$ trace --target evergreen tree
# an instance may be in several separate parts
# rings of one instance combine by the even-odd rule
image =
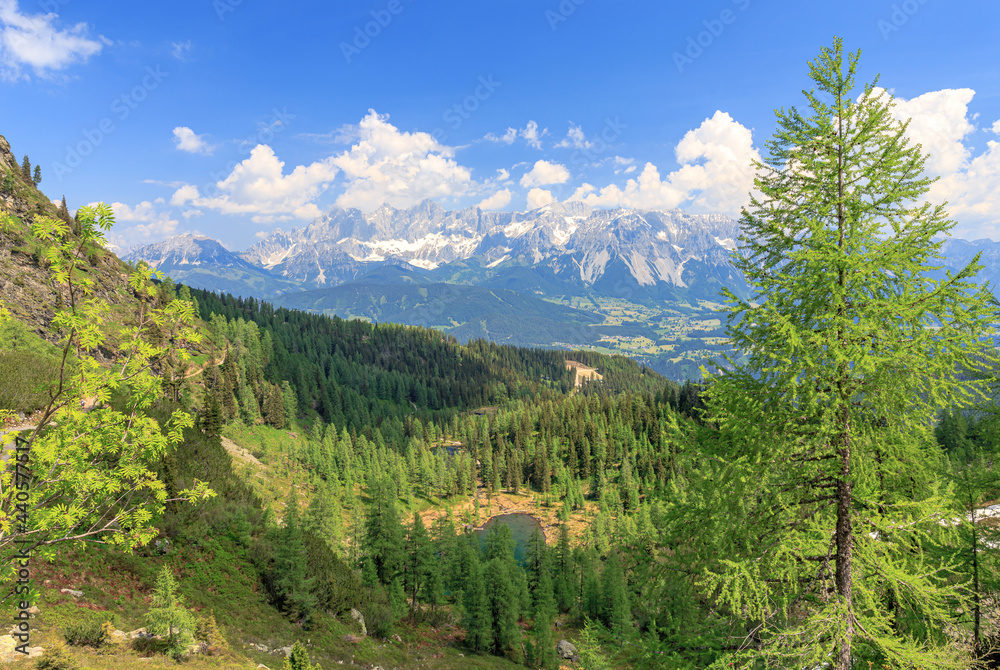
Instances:
[[[364,551],[372,561],[377,577],[381,583],[388,586],[401,571],[403,566],[404,538],[396,507],[396,487],[389,479],[379,479],[374,487],[369,490],[370,500],[365,521]]]
[[[620,560],[616,551],[612,551],[605,564],[602,576],[602,618],[609,629],[616,637],[622,640],[631,628],[631,609],[625,576]]]
[[[60,218],[65,222],[72,225],[74,222],[73,218],[69,214],[65,196],[64,194],[62,198],[58,213]]]
[[[310,664],[308,653],[305,647],[300,641],[296,641],[293,645],[290,654],[283,662],[281,670],[321,670],[321,666],[318,663],[314,666]]]
[[[487,651],[492,647],[493,637],[493,624],[492,613],[484,579],[483,568],[479,560],[478,553],[466,544],[464,554],[465,560],[463,600],[462,604],[465,615],[463,621],[463,625],[466,630],[466,644],[475,651]]]
[[[177,592],[177,584],[169,568],[165,565],[158,575],[152,598],[151,608],[147,614],[147,629],[151,634],[165,636],[169,653],[176,658],[184,657],[194,640],[194,619],[191,613],[180,604]]]
[[[293,485],[286,504],[283,525],[278,534],[278,542],[275,561],[274,581],[276,594],[286,615],[295,620],[308,616],[315,605],[315,596],[312,592],[314,578],[307,577],[307,554],[299,518],[299,505],[296,489]]]
[[[36,164],[33,171],[32,180],[33,184],[37,187],[40,183],[42,179],[41,171],[40,166]]]
[[[22,176],[25,182],[31,183],[32,179],[31,163],[27,155],[24,155],[22,162],[21,167]]]
[[[432,570],[432,561],[433,557],[432,548],[428,534],[419,513],[414,512],[412,525],[406,540],[406,552],[407,556],[405,576],[405,584],[410,592],[411,606],[415,611],[417,606],[417,595],[424,586],[429,574]]]
[[[894,120],[892,97],[872,84],[854,90],[859,53],[844,55],[839,38],[809,66],[816,89],[805,93],[810,113],[778,110],[777,131],[754,183],[758,191],[741,217],[740,249],[734,261],[753,289],[747,301],[727,292],[729,341],[748,358],[712,379],[707,394],[711,420],[721,431],[703,476],[722,495],[713,514],[724,514],[733,552],[709,568],[705,587],[732,616],[733,634],[746,639],[745,621],[754,621],[745,656],[790,668],[830,664],[837,670],[847,670],[866,662],[933,668],[962,666],[961,654],[943,642],[957,588],[948,584],[944,566],[925,566],[917,549],[941,530],[935,519],[945,505],[934,493],[928,422],[943,407],[967,407],[979,384],[957,379],[958,372],[975,371],[993,359],[987,335],[997,316],[989,295],[970,281],[981,267],[977,258],[957,274],[938,281],[928,274],[939,259],[943,235],[952,227],[942,206],[917,203],[932,181],[922,175],[925,158],[906,138],[906,126]],[[919,612],[917,626],[899,617],[900,612]]]
[[[496,654],[514,658],[519,655],[520,645],[520,636],[517,622],[519,613],[519,596],[516,586],[515,578],[506,562],[501,558],[497,557],[486,562],[484,578],[486,595],[489,605],[489,617],[493,625],[491,650]]]
[[[543,571],[534,593],[534,620],[532,630],[532,636],[534,640],[535,652],[538,667],[549,669],[557,668],[557,661],[555,653],[555,644],[552,633],[552,624],[555,616],[556,608],[553,592],[553,586],[552,581],[547,571]]]

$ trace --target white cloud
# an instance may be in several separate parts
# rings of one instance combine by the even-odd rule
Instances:
[[[184,42],[171,42],[171,55],[178,60],[184,61],[192,48],[192,41],[186,41]]]
[[[186,185],[178,189],[170,199],[173,206],[191,205],[195,207],[210,209],[229,215],[249,215],[254,222],[263,223],[294,218],[308,220],[315,218],[322,213],[313,200],[328,187],[338,172],[331,157],[305,166],[296,166],[288,176],[283,173],[284,164],[268,145],[257,145],[251,152],[250,157],[238,164],[226,178],[216,183],[217,193],[200,195],[196,187]]]
[[[615,168],[614,170],[615,174],[630,174],[636,171],[636,167],[633,158],[627,158],[619,156],[614,156],[613,161]]]
[[[491,132],[484,136],[484,139],[488,141],[510,145],[514,143],[518,137],[524,139],[527,144],[533,148],[538,149],[542,149],[542,138],[549,133],[547,128],[540,130],[537,122],[530,120],[523,129],[519,129],[512,127],[508,127],[504,134],[499,136]]]
[[[753,183],[752,160],[759,160],[759,155],[752,143],[751,131],[736,121],[727,113],[718,110],[711,118],[707,118],[698,128],[687,132],[675,149],[676,158],[681,167],[663,178],[655,164],[647,163],[638,177],[627,181],[624,188],[612,184],[599,189],[589,184],[581,185],[569,199],[583,201],[595,207],[632,207],[646,209],[672,209],[682,205],[695,212],[721,212],[735,215],[746,202]]]
[[[85,62],[91,56],[100,52],[104,42],[89,38],[87,23],[78,23],[64,30],[59,29],[53,24],[59,17],[55,13],[27,15],[20,12],[17,0],[0,0],[0,74],[4,79],[15,80],[24,76],[21,68],[30,67],[37,76],[46,77],[54,71],[62,70],[77,62]]]
[[[209,155],[214,152],[215,147],[207,143],[205,139],[205,135],[197,135],[191,128],[185,127],[175,127],[173,130],[174,141],[177,149],[190,153],[199,153]]]
[[[398,208],[410,207],[425,199],[455,198],[468,194],[475,186],[469,169],[459,164],[453,159],[454,149],[438,142],[431,134],[423,132],[402,132],[372,109],[356,128],[358,140],[350,149],[331,159],[331,163],[341,169],[347,182],[346,190],[335,200],[338,206],[372,210],[385,203]]]
[[[230,175],[216,184],[217,193],[200,194],[194,186],[186,185],[176,190],[171,199],[173,205],[212,209],[230,215],[249,215],[256,224],[291,219],[311,220],[322,214],[315,200],[342,177],[344,190],[336,199],[336,206],[371,211],[385,203],[398,208],[410,207],[425,199],[458,198],[478,191],[469,169],[454,161],[454,148],[440,144],[432,135],[422,132],[402,132],[372,109],[358,124],[338,130],[341,137],[353,137],[356,141],[349,149],[305,166],[297,166],[286,176],[283,164],[269,145],[256,145],[249,157],[235,167]]]
[[[946,203],[947,211],[956,224],[953,232],[956,236],[974,239],[986,236],[1000,238],[1000,141],[988,140],[985,149],[975,155],[967,143],[976,133],[976,115],[970,113],[968,107],[976,93],[973,89],[964,88],[932,91],[910,99],[895,98],[894,116],[901,121],[911,119],[907,134],[912,141],[921,144],[923,151],[929,155],[925,167],[928,174],[939,178],[930,188],[926,198],[931,203]],[[985,127],[1000,135],[1000,120]]]
[[[183,206],[189,202],[199,198],[199,193],[197,187],[189,184],[185,184],[179,186],[172,196],[170,202],[171,206]]]
[[[560,164],[542,160],[536,162],[531,170],[522,176],[520,183],[521,187],[539,186],[565,183],[570,179],[570,174],[567,168]]]
[[[497,174],[496,181],[501,182],[508,181],[510,178],[510,174],[508,170],[501,168],[497,170]]]
[[[119,249],[127,249],[133,246],[155,242],[175,234],[179,222],[171,218],[168,211],[160,209],[165,203],[161,197],[153,201],[143,201],[133,207],[121,202],[110,203],[117,221],[107,237],[111,245]],[[97,203],[90,203],[91,207]]]
[[[527,210],[533,210],[552,203],[556,201],[556,199],[550,191],[538,188],[532,188],[527,195]]]
[[[510,204],[513,195],[509,189],[503,189],[484,199],[478,203],[478,207],[485,210],[500,210]]]
[[[581,126],[570,123],[566,138],[555,144],[555,147],[562,148],[588,149],[594,146],[592,142],[587,140]]]
[[[972,89],[964,88],[929,92],[909,100],[895,98],[894,116],[901,121],[912,118],[908,130],[908,136],[914,141],[921,144],[924,152],[930,155],[924,168],[932,175],[945,175],[959,170],[969,159],[969,151],[962,141],[974,132],[975,127],[968,118],[968,105],[976,93]]]

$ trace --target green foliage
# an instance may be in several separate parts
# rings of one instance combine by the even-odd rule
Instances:
[[[229,645],[222,633],[216,621],[214,612],[210,612],[207,617],[201,616],[197,618],[194,635],[194,639],[207,645],[211,649],[220,651],[229,650]]]
[[[60,365],[53,394],[38,420],[39,429],[29,434],[26,442],[32,471],[47,474],[33,481],[27,505],[33,509],[27,525],[11,533],[16,506],[13,482],[15,458],[0,464],[0,529],[0,549],[27,538],[27,550],[60,542],[90,540],[109,541],[129,551],[146,543],[157,534],[151,519],[163,510],[168,493],[152,468],[179,441],[191,418],[177,411],[162,425],[145,414],[160,394],[161,380],[153,370],[163,357],[196,341],[199,336],[188,325],[193,317],[189,306],[176,302],[156,310],[143,301],[156,291],[148,284],[152,271],[144,270],[130,277],[129,288],[138,296],[140,308],[134,322],[119,330],[119,346],[110,345],[102,328],[106,306],[90,297],[95,279],[81,270],[79,255],[88,244],[101,244],[114,219],[107,205],[81,209],[81,234],[73,238],[64,222],[35,216],[32,232],[44,245],[53,280],[65,292],[65,309],[55,314],[50,328],[62,338]],[[114,392],[125,400],[120,410],[105,406],[86,413],[80,409],[80,399],[92,398],[107,404]],[[179,491],[179,498],[203,499],[213,494],[204,484],[196,484],[191,490]],[[104,368],[98,361],[97,350],[111,346],[114,364]],[[78,364],[69,365],[71,351],[77,353]]]
[[[110,643],[104,625],[106,618],[97,613],[88,613],[84,615],[80,615],[73,621],[63,624],[63,636],[68,645],[79,646],[87,646],[98,648]]]
[[[40,657],[34,666],[36,670],[79,670],[81,667],[79,663],[69,652],[65,645],[58,641],[48,646],[41,658]]]
[[[942,206],[920,202],[932,181],[923,175],[925,156],[905,138],[906,127],[894,119],[892,97],[873,84],[855,90],[859,53],[845,55],[838,38],[809,67],[815,90],[805,92],[808,110],[777,110],[778,129],[755,179],[756,193],[741,218],[742,235],[735,263],[748,279],[754,293],[745,301],[728,292],[728,336],[747,361],[708,380],[706,417],[719,431],[704,445],[696,486],[685,487],[687,524],[713,518],[715,538],[695,538],[707,551],[684,542],[693,535],[678,519],[673,538],[685,560],[675,564],[707,576],[699,586],[721,618],[704,618],[701,633],[713,637],[721,649],[742,638],[752,650],[720,655],[719,664],[750,662],[800,668],[825,663],[842,670],[867,662],[897,667],[962,668],[967,659],[943,637],[961,597],[944,563],[930,561],[919,548],[940,541],[944,529],[937,521],[946,504],[933,471],[938,462],[927,420],[946,407],[961,409],[980,395],[984,384],[957,375],[988,368],[995,358],[988,336],[997,316],[991,296],[973,284],[979,257],[956,275],[940,280],[927,278],[941,258],[941,240],[952,226]]]
[[[311,665],[308,653],[305,647],[300,641],[296,641],[293,645],[290,655],[284,661],[282,665],[282,670],[322,670],[320,664]]]
[[[151,608],[147,614],[147,628],[150,633],[164,636],[168,653],[173,657],[179,659],[186,655],[194,640],[195,624],[193,615],[181,605],[177,592],[177,584],[169,568],[165,566],[158,575],[152,598]]]

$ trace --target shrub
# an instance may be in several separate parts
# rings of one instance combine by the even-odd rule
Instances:
[[[69,652],[64,643],[60,642],[55,642],[46,650],[41,658],[37,661],[35,666],[36,670],[79,670],[81,666]]]
[[[87,646],[98,648],[110,642],[109,636],[104,626],[104,621],[101,617],[86,616],[65,625],[63,635],[67,643],[74,646]]]
[[[366,588],[362,594],[361,603],[358,608],[364,616],[366,627],[369,635],[383,639],[390,637],[394,630],[395,617],[387,595],[381,585],[374,588]]]

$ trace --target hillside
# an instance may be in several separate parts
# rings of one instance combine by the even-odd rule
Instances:
[[[152,494],[137,494],[149,528],[128,540],[134,554],[117,547],[125,524],[107,526],[88,550],[76,540],[38,546],[31,576],[38,590],[30,647],[52,653],[62,638],[73,642],[69,653],[91,667],[131,667],[141,656],[159,668],[165,653],[181,653],[166,640],[127,636],[151,623],[146,612],[166,569],[177,581],[184,608],[194,613],[203,632],[211,614],[225,640],[210,633],[188,667],[248,667],[275,662],[297,640],[308,642],[308,654],[323,667],[511,668],[530,660],[535,648],[554,654],[553,624],[558,617],[561,637],[579,642],[580,611],[565,576],[599,569],[599,557],[572,558],[569,547],[605,547],[614,523],[612,513],[598,504],[599,490],[620,490],[623,509],[638,513],[640,491],[649,496],[667,482],[656,418],[692,404],[662,377],[625,358],[578,353],[603,372],[603,380],[576,389],[564,352],[524,349],[476,339],[466,345],[436,330],[326,317],[172,284],[125,286],[126,265],[104,249],[87,249],[59,258],[94,280],[93,300],[108,303],[98,330],[124,338],[123,327],[137,322],[139,335],[170,346],[149,350],[148,385],[131,370],[108,395],[102,386],[83,401],[62,396],[35,418],[39,431],[23,429],[40,464],[52,457],[56,483],[74,470],[50,445],[67,429],[96,452],[81,465],[88,481],[147,473],[171,500],[192,497],[198,504],[165,503]],[[23,214],[7,218],[3,241],[9,273],[22,267],[33,294],[3,291],[13,318],[0,325],[0,372],[24,384],[26,371],[5,364],[27,353],[42,367],[58,357],[50,324],[55,313],[81,310],[67,286],[53,279],[44,240],[23,239],[38,249],[34,256],[16,247],[36,214],[25,213],[25,197],[19,194],[4,205]],[[552,613],[535,613],[528,594],[537,591],[537,569],[490,550],[470,528],[514,509],[544,521],[548,543],[567,569]],[[161,452],[135,452],[125,470],[90,437],[131,416],[123,425],[155,419],[156,433],[176,419],[178,410],[193,413],[197,421],[170,438],[177,443]],[[502,570],[507,585],[530,590],[503,605],[514,619],[494,634],[526,639],[511,648],[468,636],[478,626],[472,596],[461,595],[486,570]],[[500,290],[475,289],[461,298],[471,315],[486,309],[547,311],[586,325],[596,320],[587,313]],[[93,361],[111,375],[128,370],[126,341],[111,338],[99,347],[77,341],[73,360]],[[408,567],[384,551],[410,551],[425,518],[430,532],[421,551],[440,560]],[[193,324],[204,340],[188,343],[167,317],[187,311],[202,318]],[[434,300],[441,284],[397,285],[401,310],[424,288]],[[58,365],[38,381],[43,409],[60,376]],[[112,499],[102,508],[83,512],[124,519],[128,506]],[[540,559],[549,550],[520,538],[516,556]],[[24,394],[11,396],[4,409],[31,413]],[[366,636],[351,619],[357,609],[368,623]],[[195,356],[187,361],[170,353],[175,343]],[[149,401],[133,405],[129,394],[150,392]],[[205,481],[215,496],[191,495]],[[377,284],[361,284],[371,297],[383,289]],[[40,496],[53,484],[36,478]],[[32,518],[47,513],[41,497]],[[66,491],[51,500],[80,500]],[[595,533],[588,519],[604,519]]]

